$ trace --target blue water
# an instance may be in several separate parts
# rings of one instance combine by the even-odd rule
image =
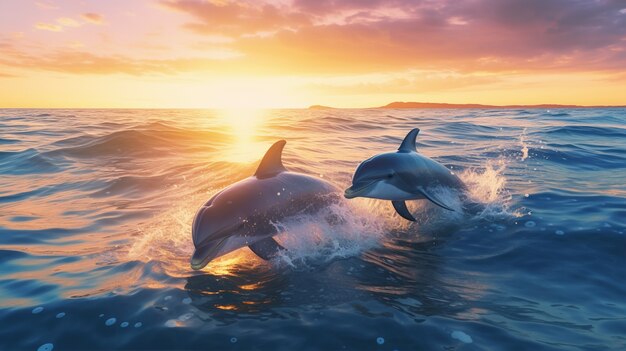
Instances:
[[[0,110],[0,350],[170,349],[267,350],[626,350],[626,111],[622,109],[498,110],[419,110],[367,109],[363,110],[273,110],[260,113],[199,110]],[[260,261],[247,248],[231,253],[198,272],[190,270],[189,259],[193,249],[190,225],[197,208],[222,187],[251,175],[264,151],[277,139],[287,139],[283,158],[288,169],[319,176],[345,189],[358,162],[380,152],[395,150],[409,129],[419,127],[418,150],[446,165],[469,185],[469,198],[482,205],[469,213],[452,213],[418,200],[409,205],[419,222],[411,224],[396,215],[388,202],[362,199],[348,200],[327,210],[344,219],[332,225],[315,216],[284,220],[287,231],[277,238],[289,251],[271,263]]]

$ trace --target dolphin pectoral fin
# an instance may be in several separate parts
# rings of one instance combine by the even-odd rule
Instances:
[[[429,200],[436,205],[448,210],[452,211],[456,211],[449,206],[448,206],[435,195],[435,194],[427,192],[423,187],[419,187],[418,190],[425,198]]]
[[[264,239],[253,244],[248,246],[255,254],[265,260],[269,260],[273,258],[281,250],[285,250],[285,248],[275,241],[273,238],[269,237],[269,238]]]
[[[410,221],[416,221],[416,220],[409,211],[404,201],[392,201],[392,204],[397,213],[402,217]]]

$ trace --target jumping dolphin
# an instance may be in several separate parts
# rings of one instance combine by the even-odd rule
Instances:
[[[230,185],[217,193],[200,208],[194,219],[192,227],[192,236],[195,249],[191,259],[191,267],[195,270],[205,267],[211,260],[245,246],[249,247],[255,254],[266,260],[270,259],[283,247],[271,237],[281,232],[276,223],[290,216],[316,212],[329,203],[339,200],[338,189],[326,181],[306,175],[287,171],[282,163],[281,156],[285,141],[281,140],[272,145],[262,159],[254,175]]]
[[[415,219],[408,210],[405,203],[406,200],[427,199],[439,206],[448,210],[454,211],[450,206],[444,203],[433,189],[440,187],[445,187],[462,190],[466,188],[461,180],[443,165],[417,152],[416,147],[416,139],[420,130],[415,128],[407,134],[397,152],[384,153],[372,157],[362,162],[357,168],[353,177],[353,185],[345,191],[345,197],[349,199],[357,197],[363,197],[387,200],[391,200],[394,208],[401,217],[414,222]]]

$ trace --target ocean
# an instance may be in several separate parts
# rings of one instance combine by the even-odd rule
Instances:
[[[9,350],[361,350],[626,350],[626,109],[581,109],[370,109],[233,111],[197,110],[49,109],[0,109],[0,350]],[[321,177],[345,190],[357,165],[371,155],[396,150],[408,130],[420,127],[417,150],[445,165],[468,185],[468,198],[481,205],[477,210],[451,212],[419,200],[409,205],[418,221],[412,224],[396,215],[388,201],[365,199],[346,200],[326,210],[342,220],[331,223],[316,215],[285,219],[285,231],[276,238],[289,250],[271,262],[261,261],[247,247],[230,253],[200,271],[192,271],[188,262],[192,253],[191,224],[195,211],[219,189],[253,174],[266,149],[278,139],[287,140],[282,161],[289,170]]]

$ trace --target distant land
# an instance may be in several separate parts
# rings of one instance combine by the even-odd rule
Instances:
[[[371,108],[388,109],[417,108],[426,109],[437,109],[441,108],[462,109],[512,109],[527,108],[531,109],[535,108],[546,109],[569,108],[624,108],[624,105],[618,106],[592,106],[572,105],[550,104],[524,105],[495,105],[473,104],[462,104],[440,103],[418,102],[393,102],[386,105],[378,107],[373,107]],[[308,108],[314,110],[321,110],[334,109],[333,107],[318,105],[313,105]]]
[[[315,110],[322,110],[335,109],[335,108],[327,106],[319,105],[312,105],[308,107],[308,109]]]

